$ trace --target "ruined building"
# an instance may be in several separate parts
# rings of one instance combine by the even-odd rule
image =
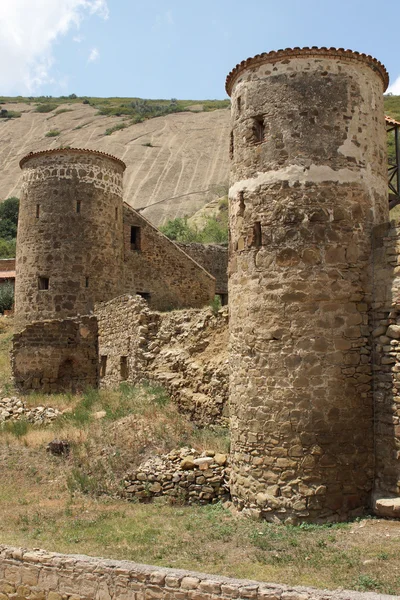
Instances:
[[[387,155],[383,95],[389,81],[385,67],[374,58],[347,50],[295,48],[260,55],[239,64],[228,76],[226,87],[232,99],[229,290],[230,338],[231,497],[238,508],[265,518],[292,522],[341,520],[359,514],[375,501],[379,507],[395,504],[400,495],[400,330],[399,272],[400,232],[389,219]],[[16,315],[19,331],[14,338],[13,365],[16,382],[23,389],[57,390],[65,387],[116,383],[155,364],[159,371],[172,356],[175,372],[187,375],[176,383],[181,390],[193,386],[196,392],[186,396],[184,407],[204,422],[216,420],[222,410],[213,411],[210,402],[225,404],[226,384],[221,391],[209,370],[199,379],[200,366],[159,348],[171,337],[158,310],[206,305],[215,293],[215,280],[198,262],[215,264],[214,255],[199,248],[183,250],[171,242],[122,201],[123,162],[98,152],[70,149],[30,154],[21,161],[24,179],[18,238]],[[209,318],[195,321],[196,310],[175,318],[176,334],[188,339],[192,322],[194,343],[187,356],[202,352],[207,346],[204,326],[218,334],[218,322]],[[214,366],[219,380],[224,378],[223,360]],[[221,281],[224,269],[221,261],[214,270]],[[214,335],[215,353],[223,352]],[[400,170],[399,152],[396,167],[389,179]],[[149,304],[133,298],[138,292]],[[396,201],[399,190],[390,183]],[[398,133],[400,123],[389,121]]]

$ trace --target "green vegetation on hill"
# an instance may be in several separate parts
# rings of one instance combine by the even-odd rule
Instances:
[[[399,121],[400,121],[400,96],[385,96],[384,99],[385,114]],[[394,164],[395,156],[395,149],[394,136],[393,132],[388,134],[388,156],[390,164]]]
[[[219,243],[224,243],[228,242],[228,199],[225,197],[220,199],[219,203],[218,212],[216,215],[206,217],[202,227],[197,227],[190,224],[187,216],[180,218],[179,217],[172,220],[168,220],[166,224],[160,227],[160,231],[170,239],[178,242]]]
[[[4,258],[15,257],[17,228],[18,221],[19,199],[15,197],[11,197],[0,203],[0,258]]]

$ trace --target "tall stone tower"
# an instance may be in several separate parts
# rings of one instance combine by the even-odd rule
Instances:
[[[122,161],[102,152],[79,149],[58,149],[28,154],[21,160],[20,165],[23,171],[23,179],[19,218],[17,249],[17,269],[15,303],[17,326],[22,327],[25,323],[50,319],[62,319],[90,312],[95,302],[109,300],[122,292],[123,242],[123,226],[122,178],[126,166]]]
[[[229,267],[232,466],[231,493],[238,508],[256,511],[267,519],[314,521],[342,520],[361,511],[368,503],[373,481],[373,445],[371,369],[368,313],[371,301],[371,227],[388,220],[386,138],[382,95],[389,81],[385,67],[372,57],[342,49],[297,48],[262,54],[241,63],[228,75],[226,88],[232,99],[230,210],[230,263]]]

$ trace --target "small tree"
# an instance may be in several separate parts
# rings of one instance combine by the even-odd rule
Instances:
[[[0,311],[2,314],[6,310],[11,310],[13,306],[14,302],[14,289],[13,284],[7,281],[0,285]]]

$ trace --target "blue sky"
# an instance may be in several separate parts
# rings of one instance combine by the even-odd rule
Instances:
[[[0,72],[0,95],[47,95],[132,96],[155,98],[203,99],[226,97],[224,83],[226,75],[240,61],[261,52],[293,46],[333,46],[349,48],[373,55],[384,63],[390,74],[393,93],[400,94],[400,50],[394,29],[399,6],[397,0],[286,0],[282,2],[275,0],[150,0],[139,2],[135,0],[11,0],[3,5],[0,14],[0,53],[2,65]]]

